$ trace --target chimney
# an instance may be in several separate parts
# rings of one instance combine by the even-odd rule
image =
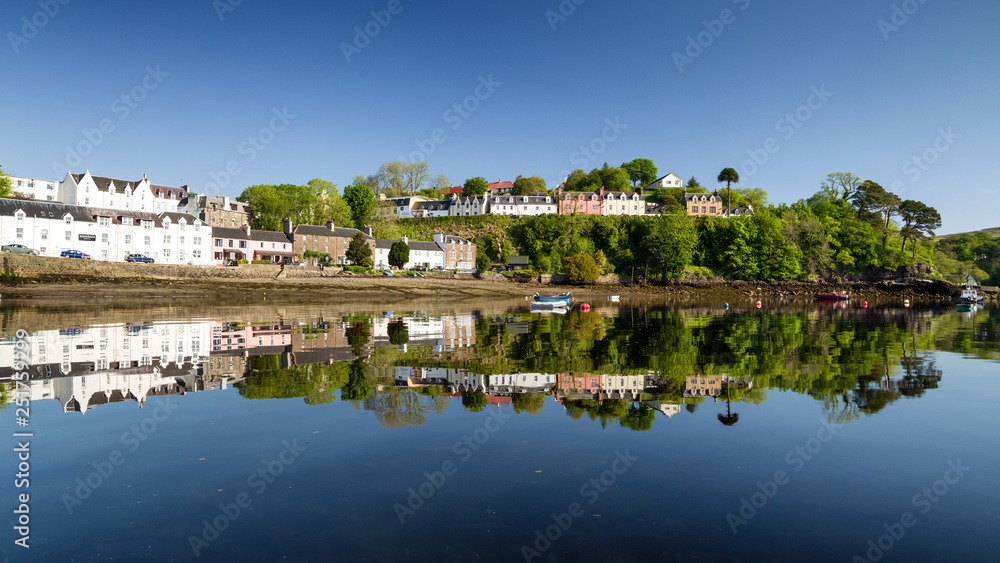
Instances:
[[[400,237],[400,241],[404,242],[403,243],[408,245],[408,237],[404,236],[402,237]]]
[[[242,227],[242,229],[246,234],[248,238],[251,234],[251,228],[249,224],[245,224]]]
[[[335,230],[335,226],[333,221],[327,221],[326,226],[328,230],[333,231]]]
[[[371,226],[366,226],[361,229],[361,230],[364,234],[370,237],[372,236],[372,230]]]
[[[285,217],[282,222],[284,234],[291,236],[293,232],[291,218]]]

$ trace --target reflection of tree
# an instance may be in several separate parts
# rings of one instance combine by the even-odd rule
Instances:
[[[539,415],[544,404],[545,395],[537,393],[517,393],[512,395],[512,402],[514,410],[518,414],[525,411],[533,415]]]
[[[720,422],[726,426],[734,426],[739,420],[739,413],[731,413],[731,383],[727,381],[725,384],[727,391],[727,412],[725,416],[720,413],[717,415]]]
[[[620,423],[622,427],[635,431],[647,431],[652,428],[655,417],[655,411],[651,408],[644,404],[638,405],[633,404],[629,406],[628,411],[622,419]]]
[[[282,370],[280,355],[252,356],[248,361],[248,373],[246,378],[235,385],[242,397],[249,399],[270,399],[303,398],[308,405],[326,404],[334,399],[334,391],[344,385],[348,378],[348,363],[327,364],[294,365]]]
[[[354,355],[361,358],[365,353],[365,349],[370,341],[371,335],[371,327],[369,321],[366,319],[362,321],[351,323],[344,332],[348,343],[351,348]]]
[[[364,409],[373,412],[382,425],[389,428],[397,428],[410,425],[421,426],[427,421],[427,407],[423,402],[422,396],[409,389],[393,389],[388,392],[373,394],[364,400]]]
[[[398,346],[406,344],[409,342],[408,329],[405,323],[400,319],[388,323],[387,330],[390,343]]]
[[[606,428],[609,422],[617,421],[624,428],[641,431],[650,429],[655,418],[655,411],[644,404],[636,405],[621,399],[605,399],[601,401],[592,399],[574,400],[567,399],[563,402],[568,416],[575,420],[580,419],[586,413],[591,420],[600,420],[602,428]]]
[[[341,391],[341,400],[348,401],[357,401],[367,399],[373,392],[373,387],[371,382],[366,373],[364,362],[360,358],[349,363],[348,377],[348,381]]]
[[[434,409],[437,414],[443,414],[448,407],[449,403],[449,397],[446,395],[437,395],[433,397]]]
[[[686,411],[691,414],[695,413],[696,409],[697,409],[698,405],[697,403],[689,403],[685,405],[685,406]]]
[[[853,400],[861,411],[867,414],[873,414],[879,412],[889,404],[900,398],[901,394],[894,386],[890,378],[889,370],[890,366],[887,350],[883,346],[882,353],[882,363],[875,366],[870,374],[858,378],[857,386],[852,395]]]
[[[467,391],[462,393],[462,398],[461,396],[463,407],[470,412],[480,412],[486,407],[487,403],[485,393],[481,391]]]
[[[914,334],[910,353],[908,355],[905,341],[903,345],[903,357],[900,362],[904,373],[903,378],[897,382],[897,386],[903,396],[912,397],[922,396],[927,389],[936,389],[944,373],[936,367],[936,362],[933,355],[916,353],[916,343]]]

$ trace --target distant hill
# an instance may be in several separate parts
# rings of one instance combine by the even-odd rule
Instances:
[[[981,232],[989,234],[993,238],[1000,238],[1000,227],[996,227],[994,228],[990,228],[979,231],[974,231],[963,233],[957,233],[945,235],[941,235],[933,238],[934,240],[938,240],[947,238],[961,234],[973,234]]]

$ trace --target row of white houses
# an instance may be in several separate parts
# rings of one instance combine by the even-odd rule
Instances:
[[[152,258],[158,263],[174,264],[215,265],[211,253],[212,231],[193,215],[173,212],[159,213],[90,207],[43,201],[0,199],[0,244],[5,245],[19,244],[34,250],[41,256],[59,257],[63,251],[71,250],[85,253],[95,260],[121,262],[131,253],[142,253]]]

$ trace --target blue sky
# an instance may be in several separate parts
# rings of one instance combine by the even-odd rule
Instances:
[[[126,179],[148,175],[154,182],[235,196],[250,184],[303,183],[316,176],[346,186],[355,175],[372,173],[384,162],[426,155],[432,172],[446,174],[454,185],[479,174],[492,181],[539,174],[552,185],[569,171],[644,157],[686,179],[693,175],[708,187],[723,167],[738,168],[744,187],[764,187],[773,202],[791,202],[815,193],[828,172],[849,171],[940,209],[945,233],[999,226],[1000,182],[987,166],[1000,151],[1000,46],[993,27],[1000,18],[1000,4],[990,1],[850,0],[814,4],[781,0],[719,0],[704,2],[578,0],[453,2],[422,0],[340,2],[242,0],[195,0],[160,2],[53,0],[59,12],[50,17],[36,0],[7,0],[0,7],[5,37],[0,53],[6,84],[0,95],[0,164],[7,173],[51,180],[64,168]],[[366,28],[375,36],[355,37]]]

